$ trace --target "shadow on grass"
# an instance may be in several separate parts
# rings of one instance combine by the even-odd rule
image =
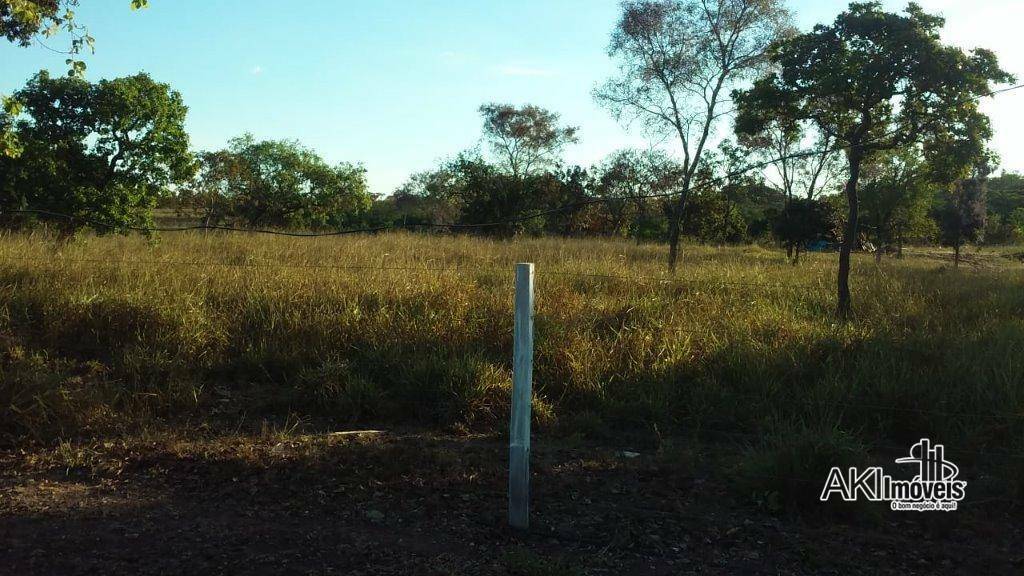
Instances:
[[[1005,553],[1021,544],[1009,518],[992,515],[896,516],[867,527],[780,517],[733,502],[720,478],[705,475],[689,450],[663,448],[634,455],[616,449],[541,441],[534,453],[531,533],[515,535],[505,527],[505,444],[491,440],[400,434],[270,435],[263,437],[146,441],[86,446],[68,476],[67,454],[37,455],[4,468],[18,475],[3,477],[0,527],[5,535],[4,565],[36,574],[230,572],[269,574],[284,571],[383,574],[567,574],[608,570],[622,574],[655,574],[719,569],[728,573],[827,572],[871,574],[917,570],[933,573],[1012,573],[1014,559]]]

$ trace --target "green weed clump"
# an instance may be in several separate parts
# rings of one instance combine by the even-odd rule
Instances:
[[[839,428],[783,424],[782,428],[771,431],[762,441],[746,450],[732,471],[735,492],[772,512],[781,512],[788,508],[794,509],[811,508],[818,505],[823,481],[834,466],[845,471],[852,467],[862,468],[871,465],[867,449],[854,435]]]
[[[86,237],[64,246],[32,235],[0,237],[0,434],[10,442],[104,436],[152,426],[227,426],[294,417],[324,429],[362,424],[416,425],[483,431],[505,430],[511,385],[513,270],[519,260],[537,263],[535,409],[539,426],[600,439],[608,430],[632,429],[753,439],[766,476],[819,472],[793,468],[810,453],[824,462],[861,446],[871,452],[929,437],[961,450],[962,461],[981,451],[1020,452],[1024,435],[1024,275],[1018,262],[995,254],[975,254],[956,272],[945,254],[926,250],[876,265],[868,254],[855,259],[853,282],[856,319],[842,324],[833,318],[835,255],[811,253],[800,266],[789,265],[783,252],[759,247],[688,247],[677,275],[666,273],[664,247],[611,240],[522,239],[511,241],[404,234],[310,239],[197,233],[165,236],[158,243],[137,237]],[[808,429],[825,429],[824,444],[808,444]],[[768,482],[762,492],[780,492]]]

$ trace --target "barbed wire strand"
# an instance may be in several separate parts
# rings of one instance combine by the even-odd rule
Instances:
[[[267,269],[283,268],[288,269],[378,271],[424,273],[449,273],[511,275],[512,269],[497,267],[419,267],[376,265],[348,265],[266,262],[247,262],[241,263],[205,261],[85,259],[49,258],[0,255],[0,261],[41,263],[48,265],[45,269],[52,271],[62,270],[54,264],[83,264],[117,266],[166,266],[226,268]],[[546,271],[539,280],[545,277],[573,278],[581,280],[614,280],[633,284],[682,287],[715,288],[751,288],[800,292],[808,292],[826,288],[824,284],[792,285],[763,282],[748,282],[694,278],[669,278],[649,276],[634,276],[607,274]]]
[[[514,270],[498,267],[425,267],[407,266],[323,264],[271,262],[236,262],[157,260],[123,260],[90,258],[86,259],[49,258],[0,255],[0,261],[41,263],[50,264],[88,264],[146,266],[217,267],[264,269],[284,268],[289,269],[380,271],[394,271],[430,273],[463,272],[504,274],[513,274]]]
[[[512,270],[496,266],[457,266],[441,267],[395,266],[366,264],[362,265],[291,263],[271,261],[245,262],[117,259],[79,258],[48,258],[6,255],[0,254],[0,261],[73,264],[149,266],[217,267],[262,269],[283,268],[287,269],[395,271],[426,273],[449,273],[512,274]],[[635,284],[669,286],[690,286],[714,288],[732,287],[803,292],[829,288],[826,284],[831,279],[822,277],[818,283],[804,284],[791,284],[713,279],[709,278],[685,278],[641,275],[624,275],[620,274],[552,271],[548,270],[538,280],[548,277],[573,278],[583,280],[615,280]]]

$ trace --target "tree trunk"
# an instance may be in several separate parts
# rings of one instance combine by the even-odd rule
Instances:
[[[954,247],[954,259],[955,269],[959,269],[961,247],[958,242]]]
[[[676,271],[679,255],[679,246],[681,235],[681,222],[683,217],[688,189],[688,185],[684,185],[684,190],[677,205],[672,211],[669,230],[669,239],[670,247],[668,264],[671,273]]]
[[[646,221],[646,209],[642,200],[638,204],[638,210],[636,218],[636,222],[634,229],[635,242],[638,247],[641,243],[642,227]]]
[[[903,237],[901,233],[898,238],[897,251],[897,259],[902,260],[904,256],[903,249],[904,246]]]
[[[840,251],[838,277],[838,292],[837,315],[843,319],[848,319],[852,312],[852,306],[849,282],[851,263],[851,255],[857,243],[859,206],[858,185],[862,157],[859,151],[855,149],[849,154],[850,172],[850,177],[847,183],[845,192],[848,200],[848,219],[844,238]]]
[[[679,199],[672,213],[672,217],[670,222],[669,237],[670,246],[669,259],[669,266],[670,272],[675,273],[679,255],[679,245],[681,233],[681,225],[684,215],[690,189],[692,173],[684,176]]]
[[[670,272],[675,272],[676,270],[678,257],[678,248],[680,237],[680,226],[679,217],[674,213],[670,221],[669,238],[670,247],[668,264]]]
[[[875,260],[876,264],[882,263],[884,246],[880,245],[876,247],[875,256]]]

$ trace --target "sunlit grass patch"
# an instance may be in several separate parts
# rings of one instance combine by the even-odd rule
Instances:
[[[649,430],[759,438],[826,422],[837,434],[868,447],[913,441],[926,435],[964,450],[1020,450],[1024,437],[1024,273],[1016,261],[984,253],[985,265],[956,270],[930,252],[876,265],[869,255],[856,257],[853,282],[856,317],[852,323],[837,322],[833,314],[835,255],[810,253],[798,267],[789,264],[783,252],[760,247],[686,247],[680,272],[670,276],[664,266],[664,247],[612,240],[517,239],[512,241],[405,234],[307,239],[215,234],[168,235],[154,243],[138,237],[89,237],[61,246],[39,237],[11,235],[0,239],[0,403],[4,433],[12,440],[108,436],[149,427],[203,424],[215,428],[299,418],[306,426],[325,429],[391,423],[490,433],[505,431],[511,382],[513,266],[521,260],[537,264],[535,406],[539,429],[606,439],[611,430]]]

